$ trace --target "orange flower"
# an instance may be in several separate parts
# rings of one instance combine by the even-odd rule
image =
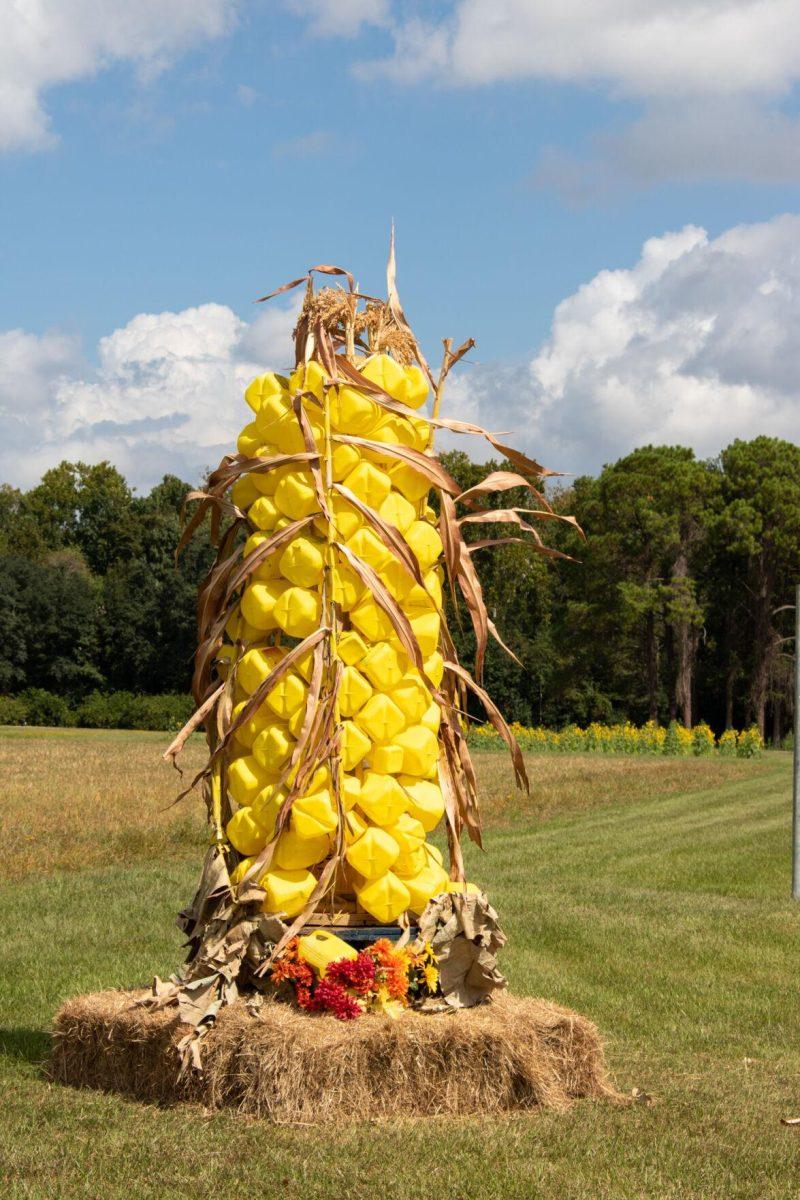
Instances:
[[[393,999],[405,1001],[408,991],[408,962],[404,952],[396,950],[387,939],[380,939],[368,949],[376,964],[376,978],[385,986],[389,996]]]

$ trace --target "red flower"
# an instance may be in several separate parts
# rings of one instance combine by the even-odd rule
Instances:
[[[346,1020],[353,1019],[361,1015],[361,1008],[355,999],[348,994],[340,983],[324,978],[317,985],[314,991],[313,1007],[319,1011],[330,1011],[338,1020]]]
[[[375,981],[375,962],[367,952],[361,951],[356,959],[341,959],[330,964],[327,971],[328,979],[354,991],[358,995],[365,995],[372,989]]]

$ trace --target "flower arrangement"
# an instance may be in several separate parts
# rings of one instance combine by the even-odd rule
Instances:
[[[629,722],[611,725],[593,722],[584,729],[576,725],[569,725],[560,730],[523,726],[515,722],[510,727],[521,749],[533,753],[596,753],[629,755],[648,754],[688,756],[703,756],[714,753],[744,757],[758,756],[764,748],[757,728],[740,731],[726,730],[715,743],[713,731],[703,722],[691,729],[672,721],[668,728],[649,721],[641,727]],[[503,743],[493,726],[471,724],[467,735],[470,746],[482,749],[503,749]]]
[[[388,939],[381,939],[359,952],[355,958],[343,958],[330,963],[323,973],[301,958],[298,951],[298,938],[293,938],[271,968],[270,977],[274,986],[288,985],[293,991],[296,1003],[304,1010],[331,1014],[341,1021],[354,1019],[371,1010],[397,1016],[405,1008],[419,1003],[438,992],[439,978],[435,957],[427,941],[420,946],[395,947]]]

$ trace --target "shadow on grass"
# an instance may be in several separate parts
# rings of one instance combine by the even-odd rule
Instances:
[[[51,1048],[51,1035],[42,1030],[20,1027],[13,1028],[0,1028],[0,1055],[34,1064],[40,1065],[49,1057]]]

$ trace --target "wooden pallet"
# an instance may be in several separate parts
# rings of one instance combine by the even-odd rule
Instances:
[[[305,923],[305,928],[335,927],[344,928],[356,928],[365,927],[386,928],[385,923],[378,921],[363,909],[355,898],[347,896],[334,896],[328,909],[310,914]]]
[[[374,926],[378,928],[379,924],[370,915],[364,912],[352,912],[335,910],[329,913],[313,913],[307,919],[305,925],[310,928],[327,927],[355,927]]]
[[[379,925],[380,923],[372,917],[354,900],[341,900],[335,899],[328,912],[314,912],[305,920],[308,928],[318,929],[327,926],[338,926],[338,928],[356,928],[363,925]]]

